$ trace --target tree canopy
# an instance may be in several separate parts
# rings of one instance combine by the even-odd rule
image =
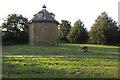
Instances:
[[[68,41],[66,37],[69,32],[71,28],[71,23],[70,22],[66,20],[62,20],[59,26],[59,31],[58,29],[59,33],[59,40],[62,41]]]
[[[23,15],[14,14],[10,14],[8,15],[6,20],[4,20],[4,23],[2,25],[2,29],[5,29],[10,32],[23,31],[27,31],[28,29],[28,19],[22,16]]]
[[[28,19],[22,16],[23,15],[13,14],[9,14],[6,19],[6,21],[5,19],[2,25],[2,29],[4,29],[3,42],[8,41],[12,42],[13,43],[19,43],[20,41],[20,43],[24,42],[28,42],[28,27],[29,29],[28,24]]]
[[[108,16],[106,12],[102,12],[101,15],[99,15],[97,19],[96,18],[95,22],[91,28],[91,30],[89,32],[90,39],[92,43],[94,43],[108,45],[116,44],[117,43],[117,39],[118,35],[117,37],[118,32],[117,25],[116,26],[116,21],[115,21],[110,17]]]
[[[74,23],[74,25],[71,29],[67,36],[67,38],[70,42],[77,43],[85,43],[86,42],[88,38],[88,34],[86,28],[85,28],[83,23],[80,19],[78,20]]]

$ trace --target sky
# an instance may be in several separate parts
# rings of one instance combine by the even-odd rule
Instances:
[[[75,22],[79,19],[82,21],[87,29],[90,30],[91,26],[95,23],[95,19],[103,12],[105,11],[107,12],[109,17],[110,17],[117,22],[118,22],[118,4],[119,0],[2,0],[0,6],[0,25],[7,16],[9,14],[15,13],[16,14],[22,14],[23,16],[28,18],[29,20],[33,18],[33,15],[42,10],[42,6],[45,4],[47,8],[46,9],[50,12],[54,13],[55,15],[55,19],[59,22],[61,22],[61,20],[66,20],[70,21],[72,26],[73,26]]]

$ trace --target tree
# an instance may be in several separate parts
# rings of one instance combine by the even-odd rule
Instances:
[[[83,23],[80,19],[78,20],[74,23],[74,25],[71,29],[67,36],[67,38],[70,42],[75,43],[83,43],[87,42],[88,34],[86,28],[84,28],[84,24]]]
[[[21,43],[25,42],[23,43],[28,42],[28,27],[29,29],[28,24],[28,19],[22,16],[23,15],[14,14],[10,14],[8,15],[6,20],[4,20],[4,23],[2,25],[2,29],[6,30],[2,32],[4,32],[3,41],[4,43],[4,41],[8,41],[14,43]]]
[[[58,29],[59,33],[59,40],[64,41],[68,41],[66,37],[69,32],[71,27],[71,23],[70,22],[66,20],[62,20],[62,21],[59,26],[59,31]]]
[[[110,16],[109,18],[106,12],[102,12],[104,13],[101,13],[101,15],[99,15],[97,19],[96,18],[95,22],[92,27],[90,31],[89,32],[90,39],[92,43],[103,44],[104,45],[108,45],[117,44],[117,34],[118,34],[116,22],[114,21],[113,20]]]
[[[120,25],[118,25],[118,36],[117,40],[119,47],[120,45]]]

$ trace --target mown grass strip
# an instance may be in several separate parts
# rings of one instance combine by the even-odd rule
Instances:
[[[67,78],[118,78],[118,58],[107,58],[89,57],[71,56],[52,56],[5,56],[7,57],[3,57],[3,77],[6,78],[28,78],[26,77],[33,78]],[[27,75],[28,74],[30,75]],[[50,76],[51,75],[53,76]]]

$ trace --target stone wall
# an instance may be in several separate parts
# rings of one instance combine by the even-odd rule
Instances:
[[[53,23],[44,22],[41,22],[37,23],[31,23],[29,27],[29,41],[30,45],[58,45],[58,28],[57,24]]]

